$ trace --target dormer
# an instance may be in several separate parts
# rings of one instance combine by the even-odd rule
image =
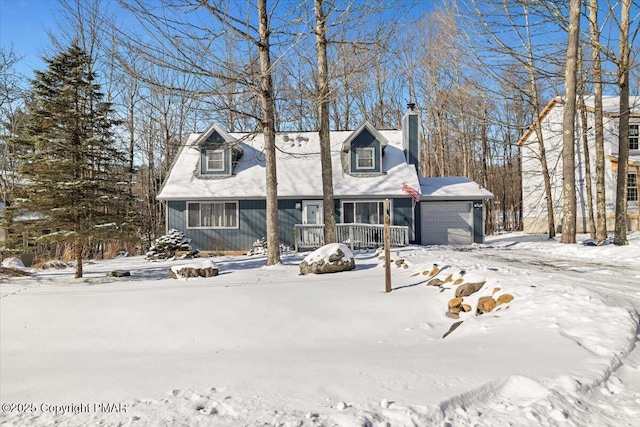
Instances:
[[[223,130],[217,124],[212,124],[209,128],[194,141],[194,145],[200,152],[200,159],[197,173],[201,176],[219,177],[230,176],[233,174],[233,169],[244,152],[236,139]]]
[[[382,159],[383,151],[388,142],[386,138],[379,133],[368,121],[364,121],[343,143],[342,148],[342,152],[346,154],[347,162],[347,169],[348,173],[356,175],[378,175],[383,173],[382,164]]]

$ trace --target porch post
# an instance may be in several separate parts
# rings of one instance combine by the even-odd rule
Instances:
[[[391,286],[390,254],[390,203],[388,199],[385,199],[383,204],[384,216],[384,242],[385,264],[385,292],[388,293],[392,291]]]

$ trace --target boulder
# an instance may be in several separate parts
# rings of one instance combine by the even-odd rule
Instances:
[[[108,273],[107,272],[107,277],[127,277],[131,276],[131,273],[128,271],[119,270],[115,270]]]
[[[299,266],[300,274],[304,275],[313,273],[314,274],[332,273],[352,270],[356,267],[353,255],[347,245],[341,243],[327,244],[306,256]]]
[[[455,293],[456,297],[464,297],[469,296],[478,291],[482,288],[485,282],[473,282],[469,283],[463,284],[457,288]]]
[[[451,311],[447,311],[449,312],[446,312],[446,316],[455,319],[459,319],[459,314]]]
[[[452,299],[448,302],[448,306],[449,308],[461,306],[463,301],[463,298],[461,297],[457,297]]]
[[[438,278],[434,278],[430,280],[429,280],[426,285],[429,286],[440,286],[445,283],[440,279]]]
[[[171,278],[178,279],[182,279],[202,277],[207,278],[217,276],[219,272],[217,267],[209,258],[199,263],[199,265],[188,265],[173,267],[168,270],[168,274]]]
[[[470,305],[466,304],[462,304],[462,311],[465,312],[469,312],[473,309],[472,308]]]
[[[510,294],[503,294],[499,296],[496,301],[496,305],[506,304],[510,302],[514,299],[514,296]]]
[[[477,307],[476,314],[480,314],[488,312],[491,312],[496,306],[496,300],[489,296],[485,296],[487,297],[483,297],[479,298]]]

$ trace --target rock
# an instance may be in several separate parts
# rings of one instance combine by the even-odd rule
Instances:
[[[499,287],[494,287],[494,290],[493,288],[492,294],[494,294],[501,290]]]
[[[449,312],[453,313],[458,314],[462,311],[462,307],[460,304],[459,306],[451,307],[449,308]]]
[[[459,319],[459,314],[451,311],[447,311],[449,312],[446,312],[446,316],[455,319]]]
[[[514,296],[510,294],[502,294],[497,298],[496,305],[506,304],[510,302],[514,299]]]
[[[454,285],[459,285],[463,283],[464,279],[463,278],[459,278],[454,281]]]
[[[462,304],[462,311],[465,312],[469,312],[473,309],[472,308],[470,305],[466,304]]]
[[[402,265],[404,266],[401,266],[405,269],[408,269],[410,267],[406,264],[406,263]]]
[[[477,311],[476,309],[476,314],[480,314],[488,312],[491,312],[496,306],[496,302],[492,297],[488,296],[489,297],[482,297],[478,300]]]
[[[454,323],[453,323],[448,331],[444,334],[442,338],[444,339],[446,337],[450,334],[456,329],[463,323],[463,321],[459,321]]]
[[[438,278],[434,278],[430,280],[429,280],[426,285],[429,286],[440,286],[445,283],[444,282]]]
[[[304,275],[312,273],[317,274],[332,273],[352,270],[356,267],[353,255],[347,245],[340,243],[335,243],[323,246],[305,257],[299,266],[300,274]]]
[[[397,267],[398,267],[402,266],[405,262],[405,260],[403,259],[398,259],[394,261],[396,262],[395,263]]]
[[[199,268],[200,267],[191,267],[188,266],[177,269],[169,269],[168,274],[170,277],[175,279],[182,278],[188,278],[205,277],[205,278],[217,276],[219,272],[218,268],[212,266]]]
[[[463,301],[463,298],[461,297],[457,297],[452,299],[448,302],[448,306],[449,308],[461,306]]]
[[[471,295],[481,289],[486,282],[471,282],[473,283],[468,283],[461,285],[457,288],[455,293],[456,297],[465,297]]]
[[[107,277],[127,277],[131,276],[131,273],[128,271],[119,270],[115,270],[108,273],[107,272]]]
[[[449,274],[444,281],[444,283],[448,283],[453,281],[453,274]]]

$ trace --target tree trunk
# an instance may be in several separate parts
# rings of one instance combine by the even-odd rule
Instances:
[[[316,36],[316,46],[318,70],[318,80],[317,97],[319,116],[319,131],[322,179],[324,214],[324,232],[325,244],[337,242],[334,203],[331,154],[329,108],[329,84],[326,31],[326,15],[323,9],[324,0],[314,0],[316,24],[315,30]]]
[[[83,261],[82,257],[83,247],[82,241],[80,239],[76,239],[74,243],[74,253],[76,261],[75,278],[83,278]]]
[[[578,97],[580,105],[580,115],[581,131],[583,147],[584,163],[585,173],[584,178],[586,186],[586,208],[588,216],[590,237],[596,239],[596,228],[593,204],[593,195],[590,152],[588,138],[588,117],[584,100],[584,79],[582,55],[582,48],[579,48],[579,63],[578,70],[580,78],[578,82]]]
[[[631,0],[622,0],[620,27],[620,54],[618,66],[618,85],[620,90],[618,152],[618,165],[616,191],[615,220],[615,225],[614,244],[619,245],[627,245],[628,243],[626,235],[627,231],[627,182],[629,150],[629,70],[630,48],[628,44],[629,36],[629,28],[630,24],[629,20]]]
[[[575,243],[576,231],[576,198],[575,175],[575,120],[576,98],[576,77],[579,41],[580,0],[571,0],[570,5],[567,57],[565,72],[565,103],[563,113],[563,148],[562,152],[563,170],[563,214],[561,243]]]
[[[272,265],[280,263],[280,252],[278,213],[275,132],[275,104],[273,82],[272,76],[273,72],[270,59],[270,30],[266,0],[258,0],[259,28],[259,41],[258,46],[260,62],[261,84],[262,123],[261,121],[264,136],[265,152],[266,196],[267,255],[267,265]]]

